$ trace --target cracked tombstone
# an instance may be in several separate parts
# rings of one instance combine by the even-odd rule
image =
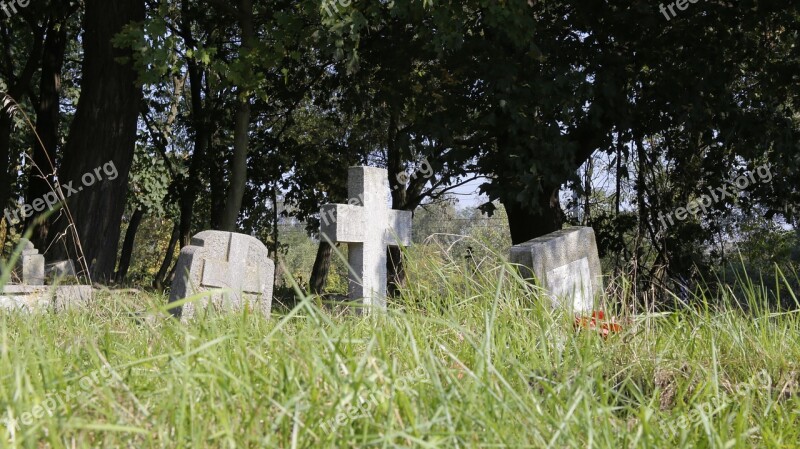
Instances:
[[[172,314],[187,320],[196,315],[199,308],[203,308],[211,304],[214,308],[224,310],[239,310],[246,306],[254,310],[258,310],[266,316],[270,316],[274,279],[275,262],[268,258],[268,250],[260,240],[248,235],[219,231],[203,231],[192,237],[190,244],[181,250],[170,294],[170,303],[184,299],[204,292],[210,292],[196,300],[188,302],[172,309]],[[222,289],[226,291],[213,291]]]
[[[570,307],[574,312],[585,312],[594,310],[595,299],[604,292],[602,272],[594,232],[591,227],[573,227],[552,233],[512,247],[510,257],[511,262],[519,265],[523,277],[537,281],[547,292],[554,306]]]
[[[321,207],[321,240],[326,238],[333,243],[339,242],[348,244],[348,262],[349,266],[348,295],[349,300],[370,308],[386,309],[387,275],[387,247],[392,246],[406,246],[411,244],[411,212],[390,209],[388,201],[389,184],[387,170],[373,167],[350,167],[348,174],[348,204],[331,204]]]

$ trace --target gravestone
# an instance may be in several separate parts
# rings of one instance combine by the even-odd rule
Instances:
[[[511,262],[520,266],[521,272],[526,279],[536,279],[547,292],[555,306],[567,306],[578,312],[592,311],[597,296],[602,294],[604,290],[601,267],[593,228],[585,227],[574,227],[555,232],[512,247],[510,257]]]
[[[387,170],[373,167],[350,167],[348,173],[348,204],[331,204],[323,206],[321,210],[321,238],[348,244],[348,261],[350,269],[348,285],[348,297],[350,301],[358,302],[367,307],[386,308],[387,274],[387,247],[392,246],[406,246],[411,244],[411,212],[390,209],[388,201],[389,186]]]
[[[20,244],[22,251],[20,258],[20,267],[22,284],[9,284],[4,286],[0,292],[0,309],[45,310],[62,311],[75,306],[88,306],[93,296],[93,288],[89,285],[57,285],[49,286],[45,285],[45,259],[34,246],[31,242],[21,238]]]
[[[170,303],[208,291],[212,292],[199,299],[172,309],[173,314],[187,320],[195,315],[198,307],[205,307],[210,304],[217,309],[236,310],[248,305],[254,310],[258,310],[266,316],[270,316],[274,280],[275,264],[268,257],[268,251],[262,242],[251,236],[223,231],[203,231],[192,237],[190,244],[181,250],[170,294]],[[223,292],[215,291],[221,289],[227,290]]]
[[[45,267],[45,275],[49,278],[73,277],[77,276],[77,272],[75,268],[74,262],[71,260],[64,260],[47,264]]]
[[[52,286],[42,285],[36,286],[11,284],[4,286],[0,294],[0,309],[18,309],[30,311],[49,310],[59,312],[76,307],[88,307],[93,297],[94,291],[91,285],[74,285]]]
[[[31,242],[26,239],[21,239],[20,243],[23,248],[21,256],[21,267],[23,284],[28,285],[44,285],[45,281],[45,259],[34,246]]]

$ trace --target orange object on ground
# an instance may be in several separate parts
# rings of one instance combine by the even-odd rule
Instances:
[[[577,332],[583,329],[598,331],[605,340],[611,333],[618,333],[622,331],[621,325],[613,318],[609,321],[605,321],[604,315],[604,311],[593,311],[591,317],[583,317],[577,316],[575,320],[574,328]]]

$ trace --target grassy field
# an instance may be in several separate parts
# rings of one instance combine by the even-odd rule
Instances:
[[[333,312],[312,296],[291,309],[275,310],[270,320],[245,313],[207,317],[187,325],[163,316],[164,298],[150,295],[105,294],[91,312],[0,315],[0,446],[33,448],[146,447],[494,447],[796,447],[800,441],[800,330],[798,314],[766,312],[756,292],[746,299],[755,311],[747,313],[702,302],[696,310],[621,318],[622,332],[603,338],[596,332],[574,330],[574,317],[539,307],[538,294],[501,262],[484,263],[477,272],[438,258],[409,254],[408,288],[387,313],[361,317]]]

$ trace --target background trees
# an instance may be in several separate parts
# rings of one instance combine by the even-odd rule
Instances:
[[[94,278],[124,280],[137,245],[153,235],[136,235],[160,222],[159,262],[148,270],[156,287],[168,282],[177,250],[200,228],[226,229],[255,234],[277,252],[283,220],[295,219],[313,233],[320,204],[343,200],[347,165],[362,163],[377,164],[389,169],[393,208],[412,210],[441,200],[467,180],[481,176],[488,201],[480,209],[490,215],[500,204],[507,215],[510,238],[516,243],[550,232],[569,222],[594,225],[614,272],[634,274],[643,287],[699,276],[726,258],[723,241],[753,234],[740,225],[759,215],[788,229],[796,223],[798,153],[797,8],[754,1],[733,5],[711,2],[667,21],[654,6],[640,2],[538,2],[534,1],[431,3],[417,0],[359,1],[329,9],[317,1],[260,1],[130,0],[115,2],[53,0],[28,9],[2,25],[0,87],[34,118],[40,142],[6,106],[0,117],[0,202],[40,198],[54,181],[68,182],[113,159],[120,171],[120,179],[80,193],[67,203]],[[754,185],[735,197],[716,202],[708,214],[666,227],[657,218],[763,163],[774,169],[774,181]],[[69,225],[62,214],[49,221],[28,220],[39,247],[48,246],[50,258],[74,256],[74,249],[63,238]],[[309,280],[316,291],[323,287],[331,249],[320,244]],[[424,159],[432,169],[431,177],[402,178],[395,175],[416,171]],[[480,219],[469,210],[461,219]]]

